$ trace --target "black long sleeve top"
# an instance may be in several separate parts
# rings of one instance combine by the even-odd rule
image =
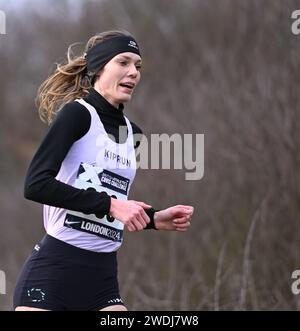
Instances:
[[[32,160],[26,175],[24,189],[24,194],[25,198],[41,203],[61,208],[93,214],[100,218],[109,213],[111,202],[110,196],[105,192],[99,192],[92,190],[79,189],[71,186],[60,181],[55,178],[59,171],[63,161],[73,143],[81,138],[88,132],[91,122],[91,117],[89,113],[80,103],[73,101],[65,105],[59,112],[49,129]],[[120,141],[119,132],[119,126],[126,126],[126,122],[123,114],[123,106],[121,103],[118,109],[112,105],[102,96],[96,90],[92,88],[84,100],[93,106],[96,110],[100,118],[107,133],[113,135],[117,143],[122,143],[125,141]],[[142,130],[134,123],[130,122],[132,126],[134,137],[134,145],[135,149],[139,146],[140,142],[136,133],[142,134]],[[154,227],[153,218],[156,210],[152,208],[145,210],[151,220],[146,229]]]

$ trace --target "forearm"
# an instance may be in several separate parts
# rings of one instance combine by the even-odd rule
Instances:
[[[98,217],[101,218],[109,212],[110,208],[110,196],[105,192],[97,192],[94,190],[90,190],[78,189],[67,184],[61,182],[53,178],[45,176],[38,181],[34,181],[26,180],[24,190],[24,194],[25,198],[36,202],[56,207],[82,212],[88,214],[94,214]]]

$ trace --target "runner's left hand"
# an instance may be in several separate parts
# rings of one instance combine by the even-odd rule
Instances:
[[[191,218],[194,211],[194,207],[186,205],[176,205],[154,213],[154,219],[155,225],[158,230],[178,231],[182,232],[187,230],[191,224]]]

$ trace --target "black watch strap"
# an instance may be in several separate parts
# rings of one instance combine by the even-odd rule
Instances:
[[[160,211],[158,210],[157,210],[151,207],[152,208],[146,209],[145,210],[146,214],[149,216],[150,220],[150,221],[145,228],[146,229],[153,229],[157,230],[157,229],[154,222],[154,216],[155,212]]]

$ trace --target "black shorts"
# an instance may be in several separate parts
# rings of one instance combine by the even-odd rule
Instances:
[[[46,235],[40,243],[36,245],[30,256],[26,261],[15,288],[14,295],[14,309],[18,306],[27,306],[50,310],[98,310],[108,306],[119,304],[123,305],[119,292],[117,276],[117,252],[105,253],[99,253],[82,249],[66,243],[51,236]]]

